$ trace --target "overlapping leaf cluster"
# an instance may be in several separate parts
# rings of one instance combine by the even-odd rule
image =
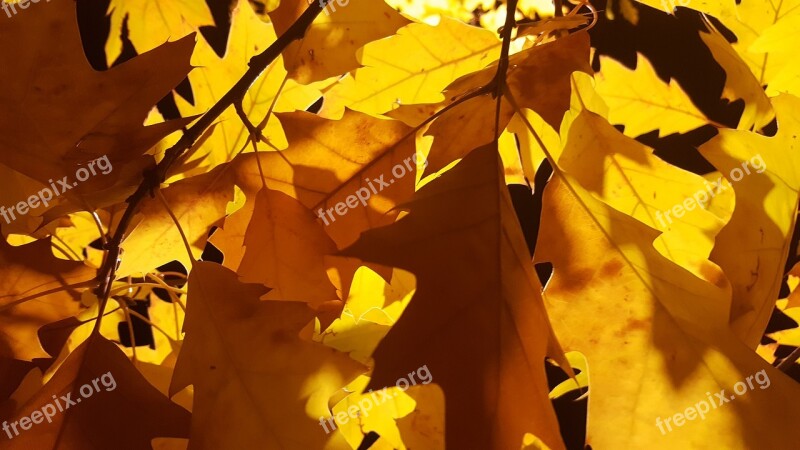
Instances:
[[[0,16],[0,175],[0,205],[12,205],[104,154],[115,167],[111,176],[93,178],[11,223],[0,222],[0,419],[14,421],[105,372],[114,373],[119,387],[9,440],[0,434],[0,448],[217,448],[354,449],[378,435],[373,449],[566,448],[551,398],[588,388],[587,444],[595,448],[793,448],[800,407],[800,386],[777,368],[776,346],[800,347],[797,327],[769,334],[772,345],[758,346],[775,307],[798,321],[797,267],[789,274],[790,297],[778,300],[800,200],[800,98],[800,69],[791,47],[800,15],[796,5],[757,0],[699,1],[688,6],[716,17],[738,37],[733,45],[708,21],[699,36],[727,75],[721,97],[745,105],[736,130],[708,119],[674,80],[663,81],[643,54],[633,70],[605,56],[595,74],[588,30],[599,17],[587,4],[567,5],[557,15],[532,1],[510,2],[521,16],[545,18],[511,30],[504,10],[491,3],[352,0],[318,17],[187,149],[146,197],[134,193],[178,140],[238,82],[252,58],[271,47],[309,7],[305,0],[232,1],[222,22],[204,0],[171,2],[111,0],[105,56],[110,65],[131,50],[138,55],[101,73],[92,69],[84,55],[73,1],[53,0],[7,20]],[[719,171],[699,176],[665,162],[635,137],[656,130],[661,137],[706,126],[717,132],[697,150]],[[666,435],[653,424],[763,369],[772,384]],[[554,172],[541,197],[541,222],[534,254],[525,236],[537,235],[509,194],[508,184],[531,188],[548,167]],[[347,410],[384,387],[392,397],[326,435],[320,420]],[[669,223],[657,218],[721,177],[713,196]],[[395,382],[425,365],[434,381],[402,391]],[[767,168],[735,181],[730,170],[759,155]],[[551,390],[546,364],[557,364],[570,379]],[[393,171],[412,156],[417,165],[404,177]],[[364,189],[372,192],[361,205],[347,200]],[[544,287],[534,268],[553,267]],[[173,118],[160,103],[165,96],[174,102]],[[119,232],[124,238],[117,253],[109,253]],[[392,180],[376,191],[373,180]]]

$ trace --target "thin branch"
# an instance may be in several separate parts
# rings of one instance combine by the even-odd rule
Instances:
[[[798,347],[787,357],[781,360],[781,362],[775,367],[778,369],[785,372],[794,364],[794,362],[800,359],[800,347]]]
[[[257,142],[264,140],[261,129],[253,125],[250,121],[243,109],[241,101],[237,101],[235,104],[235,108],[237,113],[247,129],[249,133],[248,140],[252,145],[254,153],[258,154],[258,149]],[[265,191],[267,188],[264,172],[258,155],[256,158],[257,166],[259,171],[262,187]],[[239,153],[244,150],[243,148]]]
[[[280,94],[284,88],[287,82],[288,78],[288,71],[278,89],[276,94],[273,98],[267,113],[264,118],[259,124],[257,129],[263,130],[266,126],[270,117],[272,114],[275,107]]]
[[[167,201],[160,189],[156,189],[156,195],[171,218],[176,226],[181,237],[190,260],[193,264],[197,262],[194,257],[192,253],[191,247],[184,231],[180,223],[169,206]]]
[[[60,238],[54,233],[51,235],[56,241],[51,240],[51,245],[56,249],[62,253],[65,257],[73,261],[82,261],[83,259],[70,247]],[[58,243],[62,244],[63,248],[58,244]]]
[[[157,283],[131,283],[126,286],[120,286],[111,290],[112,294],[114,294],[137,287],[148,287],[159,288],[183,294],[187,293],[185,291],[175,287],[170,286],[165,283],[161,284]]]
[[[108,252],[97,277],[98,285],[95,292],[100,299],[99,310],[101,314],[95,325],[94,332],[99,332],[102,315],[108,301],[111,286],[115,278],[117,268],[121,259],[121,244],[143,199],[160,185],[165,179],[174,162],[182,156],[220,115],[238,99],[243,98],[248,89],[267,67],[280,56],[283,51],[293,42],[302,38],[310,25],[331,0],[322,0],[318,2],[312,2],[303,14],[285,32],[263,52],[251,58],[248,69],[238,82],[207,112],[196,121],[171,148],[167,149],[162,160],[152,169],[145,172],[143,181],[134,193],[127,200],[128,205],[111,239],[104,247]]]
[[[73,284],[61,286],[28,296],[0,306],[0,312],[14,307],[22,303],[55,293],[76,288],[88,287],[94,284],[96,280],[93,279]]]
[[[90,214],[94,222],[97,227],[100,237],[101,241],[104,246],[108,244],[108,237],[103,229],[102,222],[99,217],[95,209],[89,213]]]
[[[133,326],[130,316],[128,307],[125,302],[121,302],[120,305],[122,308],[128,326],[128,330],[129,338],[131,342],[132,356],[134,363],[138,360],[136,350],[136,344]]]
[[[179,338],[174,338],[167,333],[167,332],[147,318],[134,310],[128,310],[128,314],[135,316],[150,326],[159,331],[172,342],[179,340]]]
[[[500,128],[500,116],[502,101],[502,94],[505,90],[506,80],[509,63],[509,58],[511,38],[515,25],[515,18],[516,8],[518,0],[508,0],[506,11],[506,18],[505,23],[502,29],[502,36],[503,40],[497,72],[493,81],[494,90],[493,95],[497,99],[495,115],[495,140],[498,139],[502,131]]]
[[[148,273],[146,277],[150,278],[160,284],[163,289],[165,289],[174,304],[178,304],[184,312],[186,312],[186,308],[182,301],[180,301],[179,296],[175,295],[177,291],[177,293],[185,294],[186,292],[175,289],[167,285],[165,281],[161,280],[158,276]]]
[[[168,276],[173,276],[185,279],[187,278],[186,274],[181,273],[181,272],[170,271],[166,271],[164,272],[160,272],[161,275]]]

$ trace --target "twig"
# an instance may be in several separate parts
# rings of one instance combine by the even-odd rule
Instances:
[[[518,0],[508,0],[506,11],[506,18],[505,23],[502,29],[502,46],[496,75],[491,83],[494,88],[493,96],[497,99],[495,122],[495,141],[499,138],[501,132],[499,124],[502,99],[502,95],[505,90],[506,80],[509,63],[509,57],[511,38],[515,24],[515,16]]]
[[[312,2],[303,14],[273,43],[263,52],[251,58],[248,69],[236,84],[186,131],[179,141],[166,151],[162,160],[153,168],[144,173],[144,179],[135,192],[126,201],[128,205],[111,239],[104,247],[108,252],[98,275],[95,293],[100,299],[99,316],[92,333],[99,333],[102,314],[108,301],[111,286],[115,278],[117,268],[121,258],[121,244],[137,210],[147,194],[149,194],[165,180],[168,172],[174,162],[181,157],[219,116],[238,99],[242,99],[249,88],[261,74],[292,42],[303,38],[308,27],[331,0],[322,0],[318,2]]]
[[[101,241],[104,246],[107,245],[108,241],[106,233],[103,230],[102,223],[95,209],[89,213],[90,214],[96,226],[97,226]]]
[[[778,369],[785,372],[800,358],[800,347],[798,347],[787,357],[781,360],[781,362],[775,367]]]
[[[191,247],[184,231],[179,221],[170,207],[163,193],[160,189],[156,189],[155,191],[158,198],[174,223],[181,237],[190,260],[192,264],[197,262],[193,256]]]
[[[88,280],[81,282],[61,286],[24,297],[0,306],[0,312],[14,307],[20,304],[42,297],[56,293],[73,289],[88,287],[95,283],[97,280]]]

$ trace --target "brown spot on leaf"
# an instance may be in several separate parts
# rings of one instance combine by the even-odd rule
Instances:
[[[623,266],[622,262],[616,259],[606,262],[601,269],[601,277],[612,277],[618,275],[621,270]]]
[[[650,325],[648,321],[637,319],[629,319],[626,323],[624,329],[625,332],[631,332],[649,329]]]
[[[594,271],[590,269],[579,269],[571,272],[567,278],[566,277],[564,283],[559,284],[559,288],[567,292],[577,292],[583,290],[593,277]]]

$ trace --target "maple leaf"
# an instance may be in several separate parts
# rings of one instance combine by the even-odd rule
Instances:
[[[190,384],[194,386],[194,401],[191,446],[195,448],[254,448],[260,446],[291,449],[322,448],[327,438],[320,428],[317,417],[327,416],[327,400],[338,388],[355,377],[364,368],[343,354],[300,336],[301,331],[313,318],[313,312],[303,303],[258,300],[266,289],[258,285],[240,283],[235,272],[213,263],[197,262],[189,277],[189,296],[185,330],[186,336],[176,367],[170,391],[172,395]]]
[[[391,271],[388,284],[381,275],[367,267],[362,266],[356,270],[352,280],[352,285],[347,292],[346,304],[341,313],[323,332],[315,334],[314,339],[340,351],[346,352],[354,359],[366,365],[372,365],[371,355],[379,342],[388,332],[405,309],[415,290],[415,282],[412,275],[400,270]]]
[[[417,277],[417,292],[398,322],[381,342],[374,354],[376,365],[369,388],[377,389],[390,386],[416,368],[426,365],[446,395],[446,444],[456,448],[514,448],[520,445],[525,431],[540,437],[552,448],[564,448],[548,397],[543,363],[547,354],[563,360],[547,319],[540,296],[541,287],[530,263],[523,237],[504,184],[495,144],[475,150],[455,167],[419,190],[409,205],[410,213],[393,225],[368,231],[342,254],[408,270]],[[476,428],[473,424],[487,422],[492,426]]]
[[[794,56],[791,46],[786,44],[797,40],[797,31],[800,26],[800,16],[795,12],[798,4],[786,3],[781,2],[777,7],[781,9],[774,12],[775,23],[761,33],[749,48],[750,51],[763,54],[764,67],[761,80],[767,83],[767,92],[771,97],[782,92],[800,96],[800,64]],[[771,3],[769,7],[776,8]]]
[[[321,333],[315,333],[314,339],[340,351],[349,353],[350,357],[369,366],[374,365],[370,355],[403,312],[414,292],[415,283],[413,275],[401,270],[392,271],[389,284],[377,273],[366,267],[360,267],[356,272],[341,316],[335,320]],[[361,410],[357,420],[351,420],[344,424],[338,424],[338,430],[352,447],[357,447],[370,431],[379,433],[383,447],[405,448],[404,441],[419,438],[420,430],[410,426],[403,433],[396,421],[413,411],[415,401],[413,395],[417,390],[404,391],[397,387],[393,387],[380,394],[368,392],[362,394],[369,382],[369,377],[364,374],[342,389],[347,395],[333,406],[332,416],[353,406]],[[419,407],[423,412],[440,411],[443,405],[443,401],[436,405],[425,404]],[[431,385],[423,390],[435,389],[435,385]],[[423,383],[432,381],[427,378]]]

